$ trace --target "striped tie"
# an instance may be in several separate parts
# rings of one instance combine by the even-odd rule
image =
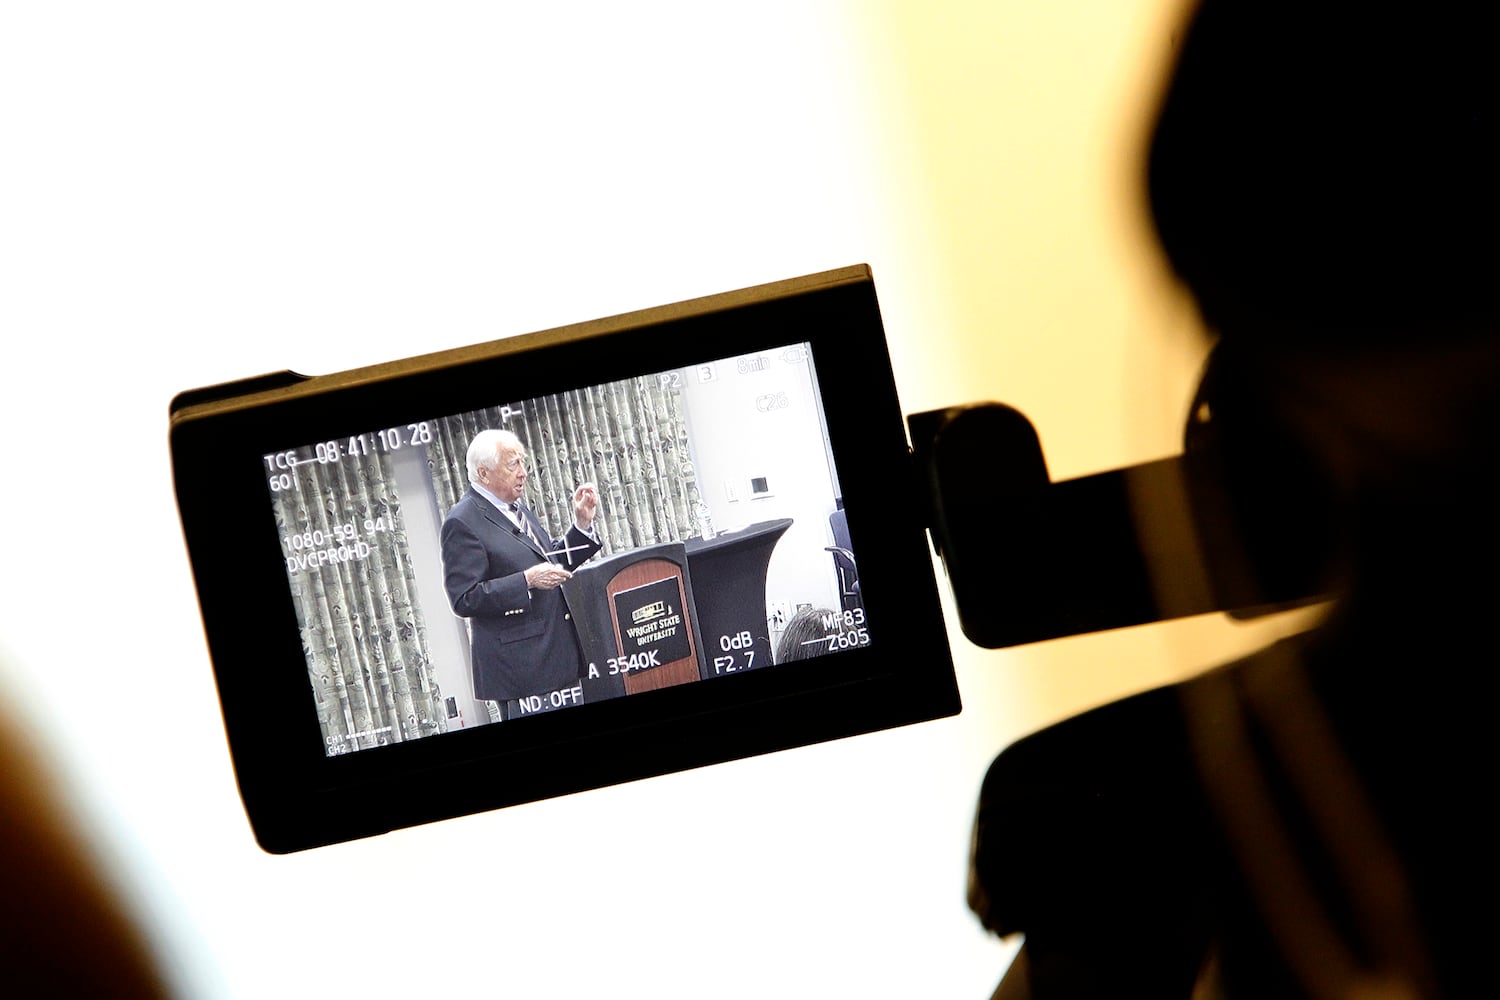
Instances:
[[[541,543],[533,531],[530,525],[529,520],[523,512],[518,502],[513,502],[511,506],[512,511],[520,525],[521,529],[529,540],[539,548],[542,548]]]

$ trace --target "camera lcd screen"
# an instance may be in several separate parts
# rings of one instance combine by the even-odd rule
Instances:
[[[256,839],[270,852],[294,851],[493,808],[954,714],[960,709],[916,483],[869,269],[860,266],[325,377],[280,373],[183,393],[173,401],[171,435],[176,492],[237,780]]]
[[[736,674],[866,646],[872,641],[857,578],[858,556],[847,536],[837,469],[821,404],[813,346],[801,341],[731,357],[691,358],[682,366],[608,382],[276,449],[262,456],[268,494],[307,664],[309,690],[327,755],[345,754],[500,723],[523,725],[534,715]],[[562,602],[542,590],[525,592],[523,569],[550,563],[564,572],[570,556],[584,556],[564,585]],[[516,467],[481,470],[490,487],[472,480],[470,445],[496,437]],[[587,538],[569,544],[578,487],[592,488],[597,499]],[[551,629],[579,635],[577,665],[538,662],[560,644],[543,640]],[[508,595],[504,577],[520,577]]]

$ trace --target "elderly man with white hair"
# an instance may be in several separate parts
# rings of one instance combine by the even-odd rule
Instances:
[[[552,538],[534,512],[522,502],[528,475],[526,449],[514,432],[487,429],[472,439],[466,456],[471,488],[447,515],[440,533],[446,592],[455,613],[469,620],[475,698],[499,702],[508,719],[516,713],[518,699],[574,688],[580,683],[583,657],[560,584],[602,547],[592,525],[598,508],[598,491],[592,482],[579,486],[573,494],[574,520],[563,538]]]

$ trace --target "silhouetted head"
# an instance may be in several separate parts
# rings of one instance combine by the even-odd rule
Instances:
[[[1365,571],[1396,550],[1395,538],[1417,523],[1477,521],[1473,501],[1500,453],[1500,78],[1484,5],[1429,4],[1417,9],[1372,4],[1206,1],[1186,31],[1151,143],[1147,179],[1150,204],[1164,250],[1220,340],[1197,414],[1211,417],[1211,434],[1190,423],[1189,441],[1213,439],[1245,511],[1261,510],[1291,489],[1329,499],[1321,523],[1337,525]]]
[[[1173,266],[1193,291],[1211,328],[1224,336],[1278,346],[1322,346],[1354,351],[1493,333],[1500,322],[1500,176],[1494,39],[1481,4],[1427,4],[1418,9],[1370,4],[1207,1],[1187,31],[1154,134],[1148,166],[1149,198],[1161,239]]]

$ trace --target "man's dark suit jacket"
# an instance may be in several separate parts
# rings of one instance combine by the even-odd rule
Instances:
[[[571,686],[580,680],[583,659],[562,589],[528,590],[524,576],[526,568],[548,559],[547,553],[524,534],[487,499],[471,488],[446,516],[440,534],[446,589],[453,612],[470,620],[474,697],[485,700],[505,701]],[[572,570],[596,553],[601,546],[573,525],[563,539],[552,539],[535,515],[523,504],[521,509],[536,536],[554,555],[550,561]]]

